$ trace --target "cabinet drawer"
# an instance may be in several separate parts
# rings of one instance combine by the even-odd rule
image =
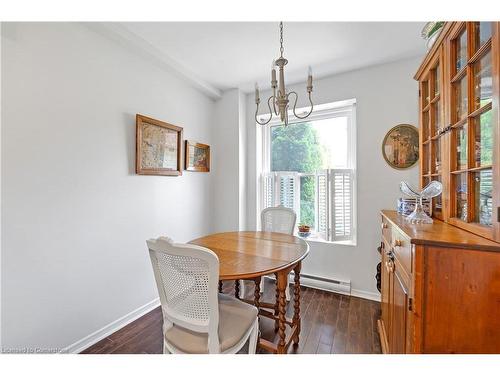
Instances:
[[[385,240],[388,244],[392,244],[392,229],[390,224],[386,218],[382,216],[382,220],[381,225],[382,235]]]
[[[397,230],[394,228],[392,232],[392,244],[393,252],[395,256],[404,268],[407,273],[410,274],[412,273],[412,259],[411,244],[410,239],[403,235]]]

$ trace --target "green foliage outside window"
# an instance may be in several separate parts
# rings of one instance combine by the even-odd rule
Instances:
[[[292,124],[287,127],[281,126],[274,126],[271,130],[271,171],[292,171],[302,173],[315,173],[322,165],[322,148],[319,142],[317,134],[311,123],[307,123]],[[314,227],[315,217],[314,203],[315,197],[315,178],[305,176],[301,178],[300,215],[300,223]]]

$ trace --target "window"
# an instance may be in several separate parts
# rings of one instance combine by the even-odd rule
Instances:
[[[298,223],[310,226],[313,233],[310,238],[328,241],[344,241],[355,242],[355,101],[351,100],[319,106],[307,120],[292,119],[286,128],[277,120],[262,129],[262,172],[260,178],[261,197],[259,211],[267,207],[282,205],[296,211]]]

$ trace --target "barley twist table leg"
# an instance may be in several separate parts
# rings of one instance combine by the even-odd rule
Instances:
[[[275,273],[276,282],[275,287],[275,298],[274,315],[277,316],[278,316],[279,308],[279,299],[278,280],[278,273]],[[278,321],[275,321],[275,332],[279,331],[278,330]]]
[[[235,297],[238,299],[240,299],[240,280],[235,280]]]
[[[261,277],[259,277],[254,280],[255,285],[254,296],[254,302],[255,306],[259,311],[260,305],[260,300],[261,294],[260,289]],[[260,316],[259,319],[260,321]]]
[[[286,326],[285,322],[286,304],[285,290],[287,285],[288,273],[287,271],[282,271],[278,273],[277,283],[278,295],[279,295],[278,302],[278,331],[279,339],[277,351],[279,355],[285,353],[286,336],[285,331]]]
[[[218,289],[219,293],[222,293],[223,289],[223,282],[221,281],[219,281]]]
[[[254,295],[254,303],[257,308],[259,308],[260,304],[260,299],[261,295],[260,288],[261,277],[257,277],[259,278],[254,279],[255,286]]]
[[[296,334],[293,340],[294,345],[298,345],[301,326],[300,311],[300,280],[301,262],[299,262],[294,269],[294,309],[293,324],[297,326]]]

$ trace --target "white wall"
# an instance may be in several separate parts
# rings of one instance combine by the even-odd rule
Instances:
[[[134,173],[135,141],[135,113],[141,113],[184,127],[184,138],[211,144],[214,102],[179,79],[82,25],[61,23],[27,24],[2,24],[2,127],[1,142],[2,192],[2,331],[4,348],[63,348],[157,297],[145,242],[147,238],[165,234],[179,241],[186,241],[210,232],[212,213],[210,207],[212,173],[184,172],[181,177],[139,176]]]
[[[215,105],[213,145],[212,157],[214,162],[212,170],[214,176],[213,185],[213,211],[212,227],[214,232],[243,230],[246,222],[246,150],[245,98],[239,89],[233,89],[224,92]]]
[[[214,232],[238,230],[239,226],[239,130],[239,91],[235,89],[223,92],[222,97],[215,103],[214,122],[213,126],[214,134],[211,155],[213,160],[212,173],[214,178],[212,196],[213,204],[213,211],[212,228]]]
[[[421,60],[420,58],[406,60],[377,66],[316,80],[314,84],[313,100],[316,104],[320,104],[354,98],[357,102],[356,110],[357,124],[357,205],[358,227],[357,246],[344,246],[310,241],[311,250],[303,265],[303,273],[343,280],[351,280],[353,293],[378,299],[375,280],[376,264],[380,261],[376,248],[380,241],[380,224],[379,211],[384,208],[394,209],[397,199],[400,195],[398,187],[400,181],[405,180],[418,186],[418,170],[416,166],[408,170],[400,171],[393,169],[385,163],[381,153],[381,143],[387,131],[396,124],[407,123],[418,126],[418,114],[417,109],[418,85],[412,78]],[[256,203],[257,189],[256,174],[258,158],[256,154],[256,142],[259,132],[252,111],[255,107],[253,93],[247,96],[247,127],[248,147],[247,172],[248,211],[247,221],[249,230],[256,227]],[[298,103],[298,107],[307,106],[305,84],[289,87],[298,92],[302,101]],[[270,92],[261,93],[261,98],[268,98]]]
[[[247,172],[246,168],[247,162],[247,137],[246,114],[246,96],[239,90],[238,100],[239,110],[238,126],[239,130],[239,172],[238,170],[239,178],[239,230],[246,230],[247,210]]]

